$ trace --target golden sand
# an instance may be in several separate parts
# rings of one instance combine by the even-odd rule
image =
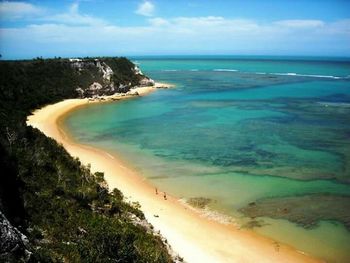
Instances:
[[[146,181],[131,167],[124,163],[115,155],[90,146],[77,143],[67,135],[59,124],[62,119],[70,112],[91,102],[87,99],[69,99],[43,108],[35,111],[28,117],[27,124],[39,129],[47,136],[51,137],[64,146],[71,155],[80,159],[85,164],[91,164],[92,173],[98,171],[103,172],[110,189],[117,188],[122,191],[127,200],[139,202],[147,220],[166,238],[173,249],[187,262],[201,263],[208,262],[235,262],[239,263],[250,262],[254,263],[273,262],[279,263],[316,262],[323,262],[309,256],[287,245],[277,244],[274,240],[263,237],[249,230],[241,230],[232,225],[225,225],[202,216],[198,212],[183,205],[177,198],[167,195],[167,200],[163,199],[163,194],[160,189],[158,194],[155,193],[155,188]],[[156,89],[152,87],[137,89],[138,95],[144,95]],[[129,96],[117,97],[119,98],[129,98]]]

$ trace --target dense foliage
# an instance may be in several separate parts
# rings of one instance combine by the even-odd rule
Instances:
[[[109,193],[102,173],[91,174],[89,167],[83,166],[78,159],[73,159],[64,148],[37,130],[25,125],[26,116],[35,108],[67,98],[77,96],[75,90],[79,77],[66,61],[58,59],[52,60],[39,59],[34,61],[0,62],[0,128],[1,132],[0,139],[0,209],[15,227],[29,238],[29,250],[33,253],[29,260],[35,262],[172,262],[167,249],[159,237],[153,234],[149,227],[145,227],[144,216],[138,208],[125,202],[120,191],[116,189]],[[126,59],[111,59],[113,63],[113,70],[118,70],[117,77],[127,81],[128,75],[123,73]],[[23,255],[0,256],[0,261],[20,261]]]
[[[139,75],[134,74],[134,72],[130,71],[130,68],[134,68],[134,64],[130,61],[127,59],[122,57],[120,58],[104,58],[104,60],[111,68],[114,72],[113,78],[114,82],[119,83],[126,83],[130,82],[132,86],[138,85],[137,84],[140,79]]]

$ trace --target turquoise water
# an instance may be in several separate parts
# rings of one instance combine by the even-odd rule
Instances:
[[[132,58],[140,66],[143,72],[156,80],[177,84],[175,89],[159,90],[151,95],[133,100],[88,106],[71,114],[66,120],[66,127],[78,141],[116,152],[126,160],[132,160],[132,165],[142,173],[151,183],[176,196],[187,198],[196,197],[206,197],[214,200],[209,205],[211,209],[233,217],[236,223],[242,225],[250,220],[237,210],[253,202],[266,198],[273,198],[321,193],[350,196],[350,62],[345,59],[311,58],[231,57],[210,57]],[[308,229],[284,219],[260,218],[265,224],[253,230],[294,246],[299,249],[333,262],[350,262],[349,248],[350,232],[340,223],[332,223],[323,220],[316,228]]]

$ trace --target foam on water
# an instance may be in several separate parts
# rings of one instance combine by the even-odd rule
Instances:
[[[308,77],[321,78],[325,78],[338,79],[345,78],[347,77],[342,77],[327,75],[319,75],[305,74],[289,73],[269,73],[271,74],[276,75],[295,76]]]
[[[305,77],[316,78],[342,79],[346,79],[350,78],[350,76],[337,76],[327,75],[307,74],[302,74],[291,72],[284,73],[274,72],[256,72],[242,71],[235,69],[214,69],[211,71],[220,72],[236,72],[248,74],[267,75],[287,76]],[[185,70],[165,69],[161,71],[168,72],[184,71]],[[199,71],[199,69],[190,69],[187,71],[195,72]]]
[[[239,70],[233,69],[213,69],[213,71],[224,72],[236,72]]]

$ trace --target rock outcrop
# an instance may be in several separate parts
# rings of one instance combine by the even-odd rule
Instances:
[[[28,249],[28,244],[29,242],[26,236],[22,234],[19,230],[10,223],[2,212],[0,210],[0,262],[28,262],[32,253]]]
[[[101,62],[97,60],[96,66],[99,68],[100,72],[104,73],[103,74],[103,80],[110,83],[111,81],[111,79],[113,75],[113,71],[106,63],[102,62]]]
[[[76,70],[78,74],[78,86],[76,90],[80,98],[107,95],[112,95],[116,93],[126,93],[132,88],[138,86],[144,87],[147,86],[154,86],[155,82],[143,74],[139,68],[131,62],[125,58],[87,58],[85,59],[69,59],[69,62],[72,68]]]
[[[143,78],[139,81],[139,85],[142,86],[153,86],[155,85],[155,81],[151,79],[147,78],[149,77],[145,77]]]

